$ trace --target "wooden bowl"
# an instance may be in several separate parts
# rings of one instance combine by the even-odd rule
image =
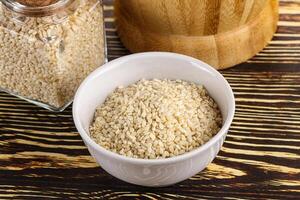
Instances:
[[[195,57],[204,61],[218,69],[224,69],[246,61],[264,48],[271,39],[276,30],[278,19],[278,0],[125,0],[115,0],[115,15],[118,33],[124,45],[132,52],[157,51],[167,51],[181,53]]]

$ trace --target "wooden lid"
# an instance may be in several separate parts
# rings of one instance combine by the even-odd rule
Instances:
[[[55,3],[59,1],[60,0],[15,0],[19,3],[23,5],[29,6],[32,7],[39,7],[48,6]]]

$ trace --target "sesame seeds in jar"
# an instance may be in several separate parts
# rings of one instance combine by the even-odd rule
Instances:
[[[72,99],[78,86],[85,77],[96,68],[102,65],[105,61],[105,50],[103,18],[103,10],[102,3],[97,0],[66,0],[52,1],[55,3],[45,6],[25,6],[15,1],[7,0],[2,0],[0,6],[0,89],[32,101],[46,108],[57,111],[62,110]]]

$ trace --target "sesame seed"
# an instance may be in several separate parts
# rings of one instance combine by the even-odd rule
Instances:
[[[219,131],[222,125],[222,117],[217,105],[203,86],[180,80],[142,80],[130,86],[116,89],[113,93],[109,95],[103,104],[96,109],[94,121],[90,127],[90,135],[97,143],[108,150],[130,157],[148,159],[167,158],[183,154],[201,146],[205,143]],[[102,113],[109,113],[113,110],[117,118],[112,118]],[[127,122],[122,124],[122,127],[116,127],[115,124],[120,124],[122,118]],[[131,150],[126,152],[123,149]]]

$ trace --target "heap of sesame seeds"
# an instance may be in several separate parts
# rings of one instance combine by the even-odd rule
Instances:
[[[17,14],[0,3],[0,88],[28,99],[43,103],[56,108],[62,108],[71,101],[78,87],[85,77],[105,62],[105,57],[102,3],[98,0],[83,0],[78,2],[78,7],[72,11],[65,12],[42,17],[33,17]]]
[[[125,156],[136,158],[153,159],[172,157],[188,152],[204,144],[219,131],[222,124],[222,118],[217,105],[209,95],[203,86],[179,80],[142,80],[125,88],[119,87],[106,99],[104,103],[97,108],[94,121],[90,128],[91,137],[101,146],[109,150]]]

